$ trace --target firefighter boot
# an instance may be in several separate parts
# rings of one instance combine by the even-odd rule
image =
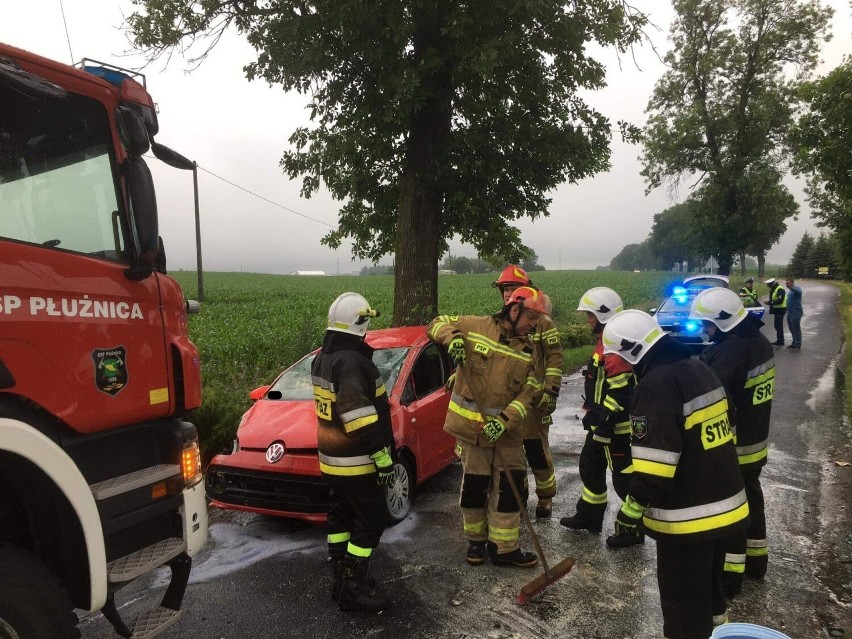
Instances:
[[[469,541],[469,546],[466,555],[466,560],[469,565],[483,565],[487,553],[486,548],[486,541]]]
[[[492,564],[496,566],[511,566],[525,568],[530,568],[535,567],[538,563],[538,557],[533,553],[525,552],[518,548],[512,551],[503,553],[498,553],[496,544],[488,541],[488,551]]]
[[[602,519],[593,518],[578,512],[569,517],[564,517],[560,519],[560,524],[570,529],[577,530],[585,530],[597,534],[601,533],[602,529]]]
[[[607,546],[612,549],[619,549],[629,547],[635,545],[644,544],[645,538],[644,527],[641,522],[636,525],[635,530],[631,531],[624,528],[624,527],[617,529],[616,533],[607,537],[606,542]]]
[[[361,558],[347,555],[344,560],[342,570],[342,579],[341,588],[338,600],[338,606],[341,611],[379,612],[389,607],[390,601],[374,587],[370,586],[366,581],[370,579],[369,568],[369,558]]]
[[[536,519],[546,518],[550,518],[552,514],[552,499],[548,498],[539,498],[537,505],[535,512]]]
[[[329,556],[327,561],[331,567],[333,576],[332,595],[333,601],[338,601],[342,583],[342,579],[343,563],[345,555],[345,544],[336,545],[329,547]]]

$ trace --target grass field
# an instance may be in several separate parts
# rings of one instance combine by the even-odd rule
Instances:
[[[270,381],[284,368],[321,343],[329,304],[342,292],[353,291],[363,294],[373,306],[384,313],[370,325],[376,328],[389,327],[392,318],[393,276],[343,276],[309,277],[237,273],[204,273],[205,300],[200,313],[190,318],[190,336],[200,349],[203,379],[203,405],[190,416],[199,429],[205,460],[231,443],[242,413],[250,404],[247,393],[254,388]],[[593,286],[608,286],[620,293],[627,307],[648,309],[659,302],[666,284],[679,277],[676,273],[641,273],[594,271],[547,271],[534,273],[532,282],[550,295],[554,305],[553,317],[562,335],[566,351],[566,370],[575,370],[587,360],[593,341],[584,318],[574,310],[582,293]],[[499,310],[500,296],[491,286],[495,274],[441,276],[439,280],[439,313],[485,315]],[[171,274],[180,282],[188,298],[197,296],[197,279],[194,271],[179,271]],[[742,278],[732,278],[731,287],[739,288]]]

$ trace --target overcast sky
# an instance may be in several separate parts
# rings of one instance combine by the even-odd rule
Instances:
[[[287,180],[278,163],[294,128],[308,125],[307,97],[246,80],[241,67],[255,59],[253,49],[236,32],[226,35],[202,66],[187,74],[190,63],[176,54],[166,68],[158,61],[145,70],[148,88],[159,108],[160,131],[156,140],[198,162],[203,256],[204,270],[285,273],[297,270],[323,270],[329,273],[358,271],[366,262],[352,261],[348,246],[335,252],[320,244],[320,238],[336,224],[338,204],[324,193],[305,201],[299,194],[300,182]],[[663,188],[645,196],[638,158],[641,149],[613,140],[612,170],[574,185],[563,185],[554,192],[549,218],[518,223],[524,243],[533,248],[547,269],[589,268],[606,264],[625,244],[643,241],[651,229],[654,214],[689,196],[685,189],[673,198]],[[60,0],[3,0],[0,4],[0,41],[64,62],[86,57],[130,68],[140,67],[145,60],[127,53],[130,47],[122,29],[124,16],[134,11],[130,0],[64,0],[65,24]],[[621,119],[644,124],[644,107],[664,67],[648,45],[635,50],[635,63],[627,57],[619,63],[614,53],[601,52],[599,59],[608,62],[608,89],[585,95],[587,101],[614,122]],[[171,169],[152,157],[148,162],[154,175],[160,212],[160,226],[171,270],[196,268],[192,173]],[[833,25],[834,40],[824,45],[820,75],[837,66],[852,49],[852,22],[848,0],[829,0],[836,12]],[[798,221],[789,220],[786,234],[767,256],[769,263],[786,263],[804,231],[816,231],[799,184],[787,180],[802,209]],[[636,0],[632,4],[646,11],[662,31],[649,31],[660,56],[668,49],[668,27],[672,12],[669,3],[658,0]],[[214,177],[204,169],[280,205],[274,206]],[[452,244],[453,253],[474,256],[472,247]]]

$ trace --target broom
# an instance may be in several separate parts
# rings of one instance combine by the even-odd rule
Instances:
[[[533,541],[536,553],[543,567],[543,573],[522,587],[517,597],[518,604],[526,604],[533,597],[537,595],[559,579],[569,573],[575,562],[574,558],[568,556],[550,569],[539,541],[517,487],[507,467],[501,450],[495,445],[494,450],[519,507],[521,515],[529,534]]]

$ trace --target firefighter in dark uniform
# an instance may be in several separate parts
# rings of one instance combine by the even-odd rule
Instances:
[[[582,483],[582,493],[576,504],[576,514],[561,519],[560,523],[567,528],[600,533],[608,501],[607,468],[611,471],[613,487],[621,500],[627,497],[632,469],[630,450],[630,420],[627,410],[628,400],[635,384],[635,377],[630,364],[615,355],[604,355],[601,337],[607,321],[623,310],[622,300],[614,290],[606,287],[595,287],[584,293],[577,308],[581,312],[585,312],[590,326],[596,337],[596,345],[585,370],[583,427],[588,432],[579,458],[579,470]],[[621,536],[611,541],[610,547],[624,547],[644,542],[644,535]]]
[[[769,304],[769,313],[774,316],[774,328],[776,332],[776,341],[771,343],[774,345],[784,346],[784,317],[786,313],[786,305],[787,303],[785,289],[779,285],[775,278],[770,278],[764,281],[769,288],[769,294],[768,298]]]
[[[664,626],[663,633],[667,639],[708,639],[715,625],[727,622],[727,602],[721,585],[727,540],[748,526],[748,506],[728,415],[728,402],[724,389],[708,365],[691,357],[690,349],[665,333],[651,316],[639,310],[625,310],[609,320],[603,332],[604,353],[614,353],[631,363],[639,381],[630,399],[633,471],[628,495],[616,517],[616,534],[639,534],[640,524],[657,542],[657,575]]]
[[[371,319],[378,314],[360,294],[348,292],[338,296],[329,309],[328,326],[321,349],[313,361],[311,371],[318,426],[318,442],[320,470],[329,487],[328,542],[329,554],[335,580],[332,595],[341,610],[381,611],[389,605],[388,599],[376,590],[376,583],[369,570],[371,554],[378,545],[387,521],[385,486],[393,483],[395,475],[392,457],[394,447],[388,399],[382,376],[372,361],[373,349],[363,341]]]
[[[542,292],[524,285],[514,291],[500,313],[492,316],[439,316],[430,323],[427,332],[432,340],[447,347],[449,354],[457,364],[455,380],[444,425],[444,431],[456,438],[456,452],[462,464],[463,472],[460,500],[464,532],[469,544],[466,556],[467,563],[475,566],[483,564],[487,554],[494,565],[533,568],[538,562],[536,555],[522,550],[519,546],[520,509],[504,473],[510,472],[516,485],[522,485],[527,475],[523,447],[523,425],[536,392],[533,342],[529,335],[534,331],[541,315],[546,313]]]
[[[735,440],[740,469],[744,483],[750,511],[750,524],[747,531],[730,539],[726,558],[723,585],[726,594],[730,599],[740,592],[744,574],[754,578],[762,578],[767,571],[768,553],[763,493],[760,482],[761,470],[767,462],[769,428],[774,387],[775,369],[772,345],[761,332],[763,322],[747,312],[738,297],[732,291],[722,288],[712,288],[700,293],[693,302],[690,318],[702,320],[713,344],[705,350],[701,357],[714,371],[726,390],[729,399],[733,405],[729,411],[735,431]]]

